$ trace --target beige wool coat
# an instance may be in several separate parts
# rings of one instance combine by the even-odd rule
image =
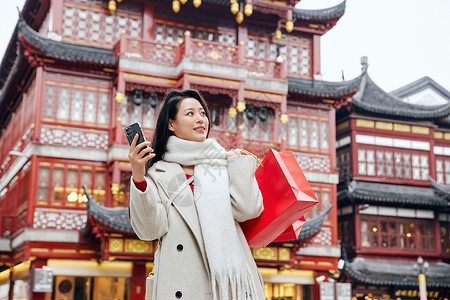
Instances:
[[[158,239],[158,247],[155,253],[153,274],[147,278],[146,300],[160,300],[180,299],[195,300],[212,300],[210,277],[210,272],[200,225],[192,191],[189,185],[179,191],[180,182],[187,180],[180,164],[158,161],[149,170],[146,177],[147,187],[144,193],[137,189],[131,180],[130,203],[131,225],[140,239],[149,241]],[[259,216],[263,210],[262,197],[254,176],[255,166],[255,159],[250,156],[234,156],[227,160],[227,166],[229,177],[230,200],[236,228],[245,253],[246,258],[253,274],[258,293],[252,300],[265,300],[264,288],[262,279],[244,235],[238,223]]]

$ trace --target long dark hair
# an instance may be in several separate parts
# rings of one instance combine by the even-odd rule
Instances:
[[[179,106],[182,100],[186,98],[193,98],[199,101],[205,111],[208,121],[207,136],[209,135],[210,127],[210,112],[206,102],[199,91],[192,89],[188,89],[184,90],[170,90],[163,101],[163,105],[158,117],[154,134],[151,143],[151,148],[154,150],[155,156],[147,162],[146,169],[150,168],[155,163],[163,159],[166,150],[168,139],[173,133],[169,129],[169,120],[175,121]]]

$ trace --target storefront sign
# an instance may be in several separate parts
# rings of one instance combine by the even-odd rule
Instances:
[[[419,299],[420,297],[419,290],[417,289],[398,289],[394,291],[394,298],[398,298],[399,297],[403,299]],[[429,299],[438,299],[439,297],[439,291],[435,291],[429,290],[426,292],[428,300]]]
[[[320,300],[350,300],[351,298],[351,284],[349,283],[343,283],[325,282],[321,282],[320,285]]]
[[[53,280],[53,273],[51,269],[45,266],[43,268],[40,268],[34,269],[34,271],[33,292],[52,292]]]

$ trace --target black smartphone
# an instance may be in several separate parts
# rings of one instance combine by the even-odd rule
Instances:
[[[136,134],[139,134],[139,137],[136,145],[140,144],[146,141],[145,138],[144,134],[140,125],[138,122],[136,122],[124,128],[125,134],[129,143],[130,146]]]

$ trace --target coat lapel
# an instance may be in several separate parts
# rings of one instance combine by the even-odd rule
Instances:
[[[168,206],[172,205],[179,213],[193,234],[196,240],[202,256],[206,269],[209,276],[209,269],[205,252],[201,229],[192,191],[188,184],[176,197],[172,197],[178,188],[186,180],[186,176],[180,165],[175,163],[170,163],[163,161],[158,161],[155,166],[155,171],[164,172],[158,176],[154,176],[157,185],[162,189],[169,200],[172,198],[172,203],[168,203]]]

